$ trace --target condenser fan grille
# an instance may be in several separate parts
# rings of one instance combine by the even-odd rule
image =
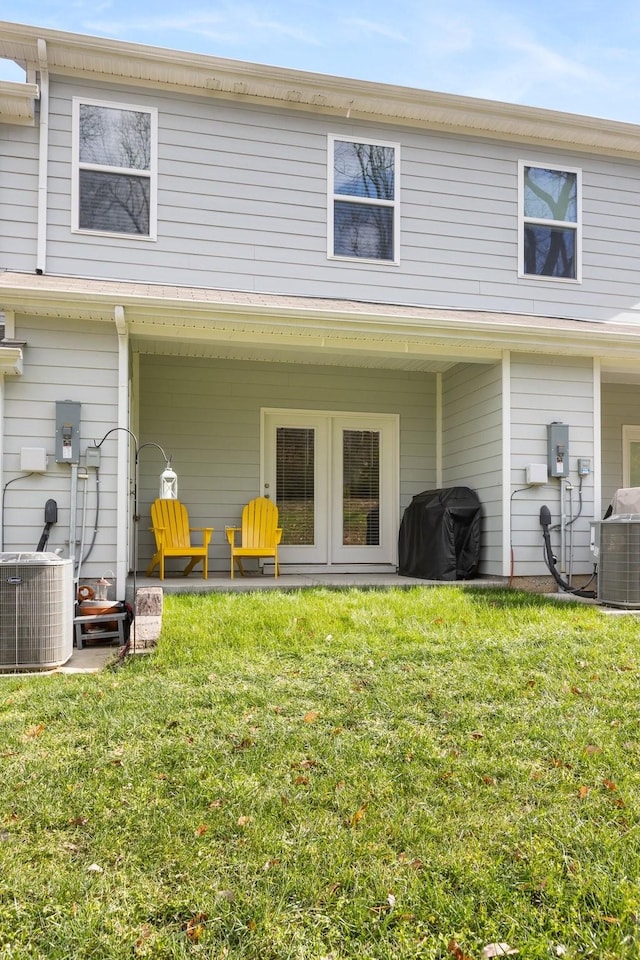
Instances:
[[[70,658],[73,648],[73,593],[71,560],[62,560],[53,554],[0,554],[0,669],[40,669],[62,665]]]
[[[640,607],[640,514],[629,518],[614,518],[600,522],[600,549],[598,569],[598,598],[603,604],[627,608]]]

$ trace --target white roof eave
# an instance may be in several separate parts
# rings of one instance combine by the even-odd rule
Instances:
[[[0,21],[0,55],[26,66],[37,67],[37,39],[45,40],[50,73],[189,92],[194,94],[281,105],[288,108],[317,111],[380,123],[428,128],[521,142],[537,143],[575,150],[636,158],[640,155],[640,126],[631,124],[499,102],[262,65],[10,23]]]
[[[33,126],[35,122],[35,103],[39,96],[39,90],[37,84],[27,83],[20,83],[8,81],[0,81],[0,122],[29,126]]]

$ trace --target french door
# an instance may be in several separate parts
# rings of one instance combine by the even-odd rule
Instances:
[[[264,410],[263,415],[263,493],[275,501],[279,509],[279,522],[283,530],[280,558],[283,563],[329,564],[395,563],[398,507],[398,418],[390,415],[339,414],[311,411]]]

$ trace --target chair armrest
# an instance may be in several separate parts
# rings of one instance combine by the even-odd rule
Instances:
[[[201,532],[203,535],[203,546],[208,546],[215,528],[199,527],[190,527],[190,532]]]
[[[235,546],[235,536],[236,532],[241,532],[242,527],[236,527],[226,526],[225,531],[228,542],[232,547]]]
[[[276,536],[275,540],[276,544],[280,544],[283,531],[283,529],[281,528],[276,528]]]

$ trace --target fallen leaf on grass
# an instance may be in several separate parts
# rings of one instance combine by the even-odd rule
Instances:
[[[314,723],[319,717],[319,711],[311,710],[306,713],[303,718],[303,721],[308,724]]]
[[[39,737],[43,733],[46,728],[43,723],[39,723],[28,728],[25,732],[24,737],[31,739]]]
[[[153,930],[147,923],[143,924],[138,938],[134,943],[133,949],[135,953],[141,952],[145,947],[146,942],[151,938]]]
[[[482,951],[482,957],[487,959],[502,956],[514,955],[519,953],[518,949],[511,948],[509,944],[500,942],[502,943],[490,943],[485,946]]]
[[[550,760],[550,765],[555,768],[571,770],[572,766],[571,764],[561,760],[554,758]]]
[[[93,863],[87,868],[87,872],[98,873],[103,873],[104,869],[97,864]]]
[[[497,778],[487,775],[483,775],[482,779],[485,784],[491,786],[495,786],[497,783]]]
[[[295,785],[308,785],[311,779],[307,776],[299,775],[294,780]]]
[[[364,816],[368,805],[367,803],[363,803],[358,809],[351,817],[348,824],[352,827],[356,827],[360,822]]]
[[[276,858],[271,858],[267,860],[263,866],[263,871],[267,871],[280,864],[280,860]]]
[[[470,735],[471,739],[478,740],[480,740],[484,738],[484,734],[480,731],[473,731]]]
[[[204,824],[200,824],[196,829],[193,834],[197,837],[201,837],[205,835],[208,830],[208,825]]]
[[[69,825],[76,826],[86,826],[88,822],[88,817],[79,816],[77,817],[71,818],[67,821]]]
[[[604,779],[603,784],[608,790],[613,791],[617,791],[617,785],[612,781],[608,779]]]
[[[252,821],[252,816],[243,815],[238,818],[237,823],[238,826],[243,827],[247,825]]]
[[[580,799],[586,799],[590,791],[589,787],[582,785],[579,790],[578,795]]]
[[[596,745],[591,744],[584,747],[584,752],[587,756],[591,756],[596,755],[602,752],[602,749]]]
[[[205,932],[205,924],[208,918],[205,913],[199,913],[189,920],[186,925],[185,932],[188,939],[192,942],[197,943]]]
[[[465,953],[458,943],[454,940],[450,940],[448,944],[448,952],[452,954],[456,960],[473,960],[469,955]]]

